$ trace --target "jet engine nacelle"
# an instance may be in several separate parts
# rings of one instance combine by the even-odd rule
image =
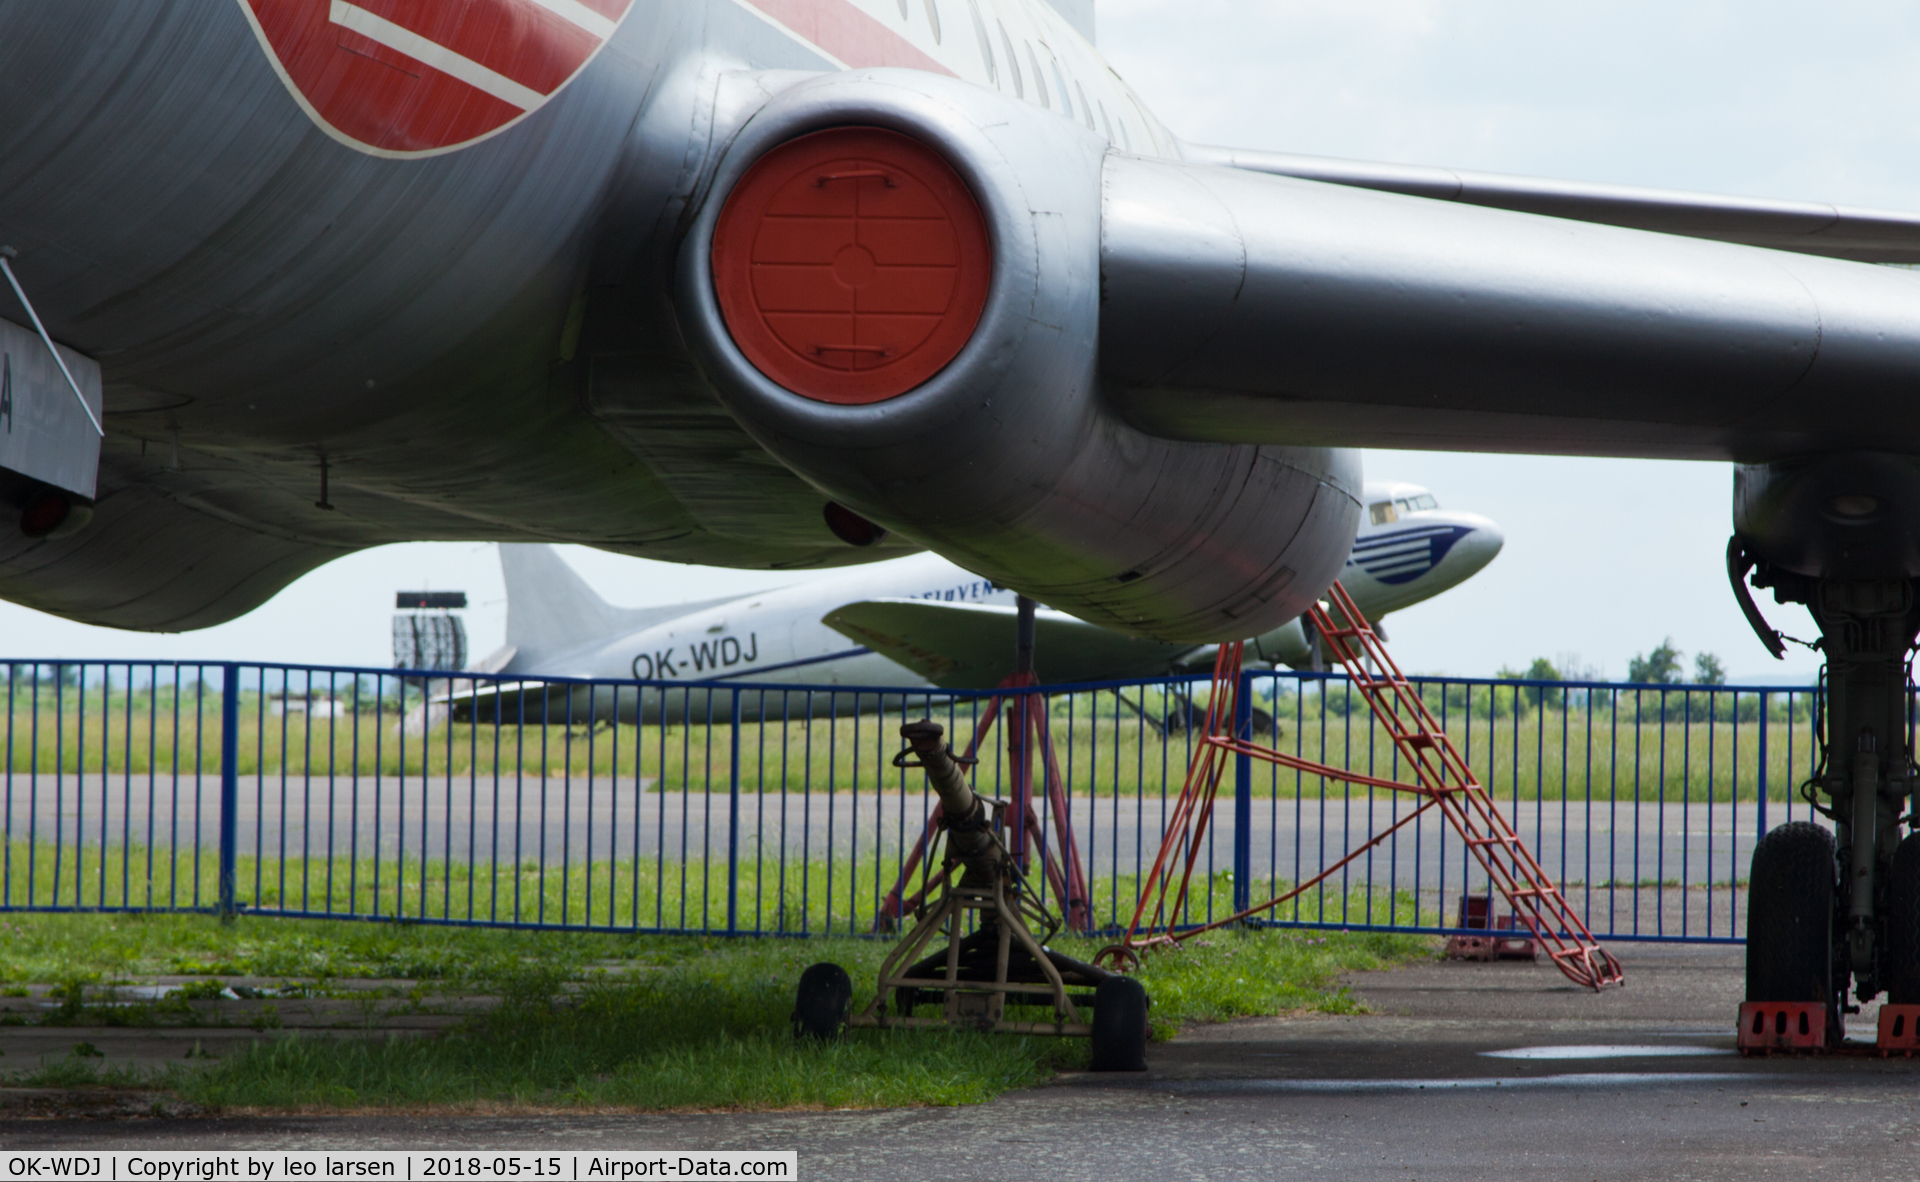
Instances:
[[[914,72],[880,69],[815,77],[780,92],[744,124],[726,151],[681,249],[676,303],[685,332],[725,405],[766,449],[839,503],[983,575],[1099,625],[1170,639],[1216,641],[1262,633],[1297,615],[1336,577],[1356,531],[1361,475],[1357,454],[1334,449],[1178,442],[1150,436],[1120,420],[1099,396],[1104,140],[1054,113],[974,86]]]

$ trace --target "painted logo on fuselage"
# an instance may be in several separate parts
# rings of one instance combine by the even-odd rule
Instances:
[[[633,0],[238,0],[285,84],[309,116],[333,137],[363,151],[386,156],[432,155],[466,146],[509,127],[557,94],[612,36]]]
[[[1458,541],[1473,532],[1473,528],[1448,525],[1431,525],[1400,529],[1363,536],[1356,541],[1348,565],[1356,565],[1381,583],[1395,585],[1407,583],[1425,574],[1441,561]]]

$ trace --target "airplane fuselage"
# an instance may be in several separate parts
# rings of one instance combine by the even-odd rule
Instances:
[[[179,629],[211,624],[253,606],[305,569],[369,544],[433,538],[572,541],[649,557],[750,567],[835,566],[906,552],[899,539],[868,552],[845,546],[821,524],[822,496],[767,456],[714,402],[688,355],[666,294],[683,221],[739,113],[765,97],[754,71],[827,71],[896,64],[995,88],[1137,153],[1175,152],[1174,141],[1071,27],[1040,0],[682,0],[650,5],[598,0],[606,43],[549,97],[480,79],[530,109],[480,137],[441,146],[450,132],[383,110],[417,95],[401,5],[267,0],[129,1],[4,7],[0,22],[0,240],[21,252],[14,266],[56,338],[101,362],[107,427],[91,553],[26,556],[33,539],[0,537],[0,595],[115,626]],[[312,26],[275,48],[273,14],[293,11]],[[140,552],[140,537],[170,536],[164,553]]]

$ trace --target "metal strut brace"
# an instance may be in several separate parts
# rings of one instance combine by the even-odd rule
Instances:
[[[1217,657],[1205,728],[1125,937],[1096,956],[1095,963],[1138,964],[1140,949],[1167,946],[1270,910],[1315,887],[1430,810],[1438,810],[1478,860],[1489,880],[1568,979],[1594,990],[1623,981],[1620,963],[1600,946],[1479,781],[1340,583],[1329,589],[1329,605],[1315,604],[1308,614],[1313,629],[1345,671],[1416,776],[1416,785],[1378,778],[1292,756],[1238,737],[1233,731],[1244,643],[1222,644]],[[1425,800],[1408,815],[1316,875],[1272,899],[1206,925],[1178,929],[1221,780],[1230,761],[1242,755],[1330,779],[1409,793]]]

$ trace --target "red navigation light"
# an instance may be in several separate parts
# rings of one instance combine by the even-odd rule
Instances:
[[[734,343],[763,374],[798,395],[849,406],[884,401],[921,385],[948,364],[970,340],[985,302],[991,270],[991,252],[983,212],[963,181],[934,149],[904,134],[876,128],[840,128],[806,135],[768,151],[738,182],[721,211],[713,238],[712,265],[719,305]]]

